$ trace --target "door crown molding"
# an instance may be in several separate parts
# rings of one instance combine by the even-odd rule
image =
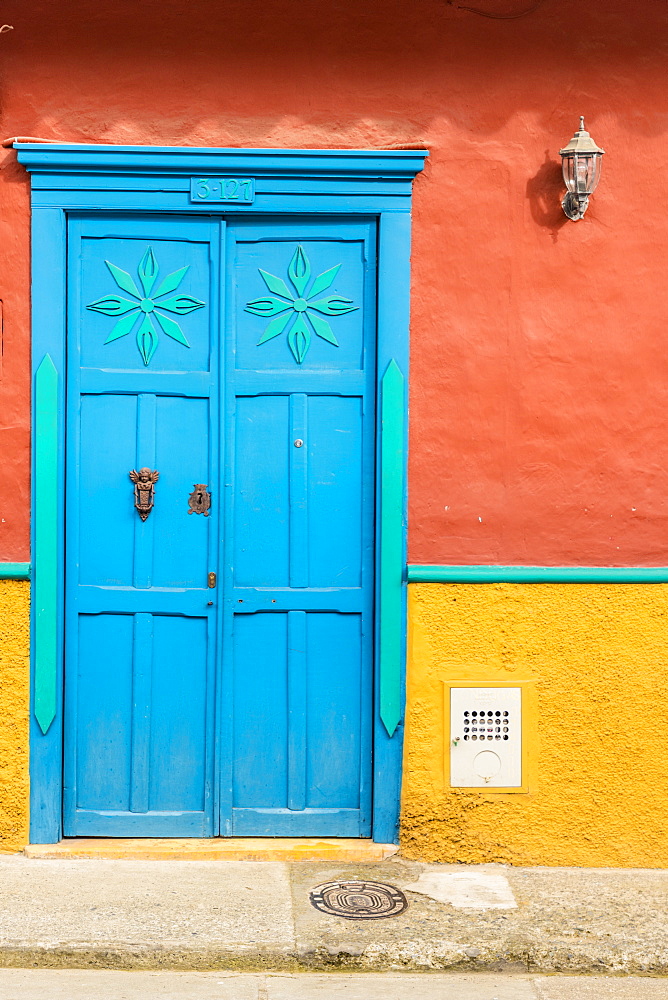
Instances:
[[[114,190],[136,191],[138,179],[143,178],[142,191],[156,187],[149,179],[173,178],[173,191],[189,190],[188,176],[195,175],[251,176],[256,179],[257,196],[303,190],[305,182],[310,182],[310,193],[331,192],[333,181],[345,182],[345,190],[351,193],[368,194],[370,182],[376,191],[410,199],[412,179],[423,169],[428,152],[419,150],[303,149],[256,149],[43,143],[14,143],[19,162],[33,175],[33,188],[80,191],[84,177],[104,179],[107,190],[109,178],[115,178]],[[195,207],[211,208],[209,203]]]

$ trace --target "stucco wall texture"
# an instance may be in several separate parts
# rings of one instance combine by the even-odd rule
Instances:
[[[668,756],[668,731],[661,723],[668,700],[668,585],[464,585],[417,584],[409,586],[411,628],[408,673],[408,702],[401,846],[408,857],[445,862],[503,862],[521,865],[574,866],[668,867],[668,831],[666,823],[666,760]],[[530,792],[508,794],[449,788],[449,735],[443,732],[443,681],[468,677],[473,685],[496,681],[536,680],[537,705],[526,720],[533,758],[529,776]]]
[[[85,142],[265,147],[375,147],[423,141],[433,154],[415,184],[413,263],[409,557],[415,563],[668,565],[668,424],[668,353],[662,350],[668,302],[663,249],[668,242],[667,96],[668,8],[655,0],[542,0],[481,0],[467,4],[449,0],[338,0],[333,4],[292,0],[147,0],[106,4],[91,0],[3,0],[2,19],[14,27],[0,37],[0,130],[2,137],[19,135]],[[0,560],[28,560],[28,457],[29,180],[9,149],[0,158],[0,259],[5,345],[0,393],[0,444],[4,473],[0,482]],[[573,224],[562,215],[559,150],[573,134],[581,113],[605,152],[602,180],[584,220]]]
[[[25,582],[0,580],[0,851],[20,851],[28,841],[28,800],[29,788],[28,765],[29,681],[29,584]]]
[[[410,386],[409,560],[417,564],[668,565],[668,353],[663,349],[668,300],[664,252],[668,239],[667,103],[668,7],[655,1],[479,0],[468,5],[451,0],[339,0],[330,4],[291,0],[147,0],[106,4],[92,0],[4,0],[1,19],[14,27],[0,36],[0,137],[33,136],[59,141],[170,145],[369,148],[425,142],[432,154],[415,182]],[[664,587],[414,585],[411,590],[413,624],[403,842],[410,855],[445,860],[598,865],[664,865],[667,854],[664,807],[666,738],[650,716],[665,712],[668,590]],[[30,184],[12,149],[0,150],[0,455],[0,562],[29,560]],[[536,677],[539,703],[537,781],[529,795],[456,794],[442,788],[441,678],[465,669],[473,679]],[[26,829],[27,584],[0,583],[3,683],[0,698],[0,847],[21,846]],[[602,179],[584,220],[573,224],[562,214],[559,151],[576,129],[580,113],[605,152]]]

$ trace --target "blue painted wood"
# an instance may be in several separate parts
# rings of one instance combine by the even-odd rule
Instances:
[[[291,190],[285,193],[269,193],[258,196],[254,206],[236,211],[244,216],[253,209],[264,214],[281,213],[297,214],[306,211],[324,215],[334,211],[339,215],[351,215],[358,216],[405,210],[411,202],[406,191],[388,195],[347,194],[336,197],[316,191]],[[65,202],[69,210],[80,212],[93,212],[103,199],[108,209],[119,212],[187,212],[192,215],[211,215],[211,206],[188,203],[186,193],[163,193],[159,191],[138,192],[106,192],[101,183],[98,190],[78,193],[72,190],[36,190],[33,204],[37,209],[61,206]],[[231,218],[234,214],[226,210],[226,215]],[[308,206],[303,200],[308,195]]]
[[[307,441],[308,397],[305,393],[292,393],[289,397],[290,404],[288,444],[289,462],[289,584],[291,588],[303,588],[309,586],[309,520],[308,489],[309,481],[308,458],[309,448],[298,443]]]
[[[403,373],[409,370],[408,344],[409,304],[410,216],[402,214],[385,212],[379,219],[378,279],[378,335],[377,362],[380,375],[385,372],[392,358]],[[373,838],[378,842],[398,842],[403,746],[403,721],[390,738],[380,718],[380,704],[377,700],[374,733],[374,799]],[[402,517],[404,528],[401,562],[406,565],[406,531],[407,505],[406,490],[407,413],[404,409],[404,440],[403,487],[404,499]],[[376,686],[380,688],[380,615],[375,621],[376,654]],[[399,633],[401,664],[405,663],[405,629]],[[401,603],[401,615],[404,622],[406,614],[406,589],[404,585]],[[400,701],[401,709],[405,699],[405,672],[402,671]],[[382,498],[379,490],[376,499],[378,520],[381,515]],[[380,580],[380,550],[378,546],[376,553],[379,584]],[[378,439],[382,435],[379,426]]]
[[[35,614],[31,615],[31,695],[34,707],[35,675],[44,654],[49,659],[55,656],[57,671],[56,685],[57,709],[54,721],[44,735],[32,711],[30,723],[30,842],[54,842],[60,839],[62,832],[62,763],[63,597],[62,574],[58,575],[56,586],[56,634],[48,639],[53,648],[43,649],[37,632]],[[62,210],[52,209],[33,214],[32,223],[33,283],[32,288],[32,365],[35,374],[46,353],[50,356],[58,373],[58,396],[59,412],[64,412],[65,280],[65,258],[66,236],[65,218]],[[57,443],[57,496],[56,525],[59,559],[64,551],[63,478],[64,441],[61,421]],[[35,452],[33,448],[33,513],[37,512],[43,501],[37,489],[38,480],[35,474]],[[36,521],[33,515],[31,545],[32,557],[35,565],[40,561],[40,553],[36,532]],[[33,426],[35,422],[35,396],[33,392]]]
[[[237,306],[228,310],[228,461],[226,477],[232,495],[226,525],[229,549],[225,558],[225,633],[233,650],[230,737],[223,756],[223,783],[228,811],[221,828],[236,835],[365,836],[370,834],[373,688],[375,356],[375,227],[371,221],[301,219],[228,222],[228,300]],[[248,313],[242,306],[267,294],[278,294],[286,302],[299,301],[292,321],[312,323],[306,308],[313,287],[317,296],[337,295],[360,305],[354,311],[328,316],[329,328],[314,323],[296,354],[288,325],[269,340],[265,335],[270,317]],[[333,280],[317,277],[341,265]],[[304,256],[295,264],[300,245]]]
[[[217,564],[206,546],[211,519],[189,517],[185,501],[194,481],[208,482],[215,497],[220,493],[209,454],[220,382],[210,381],[207,398],[201,380],[186,394],[197,368],[208,368],[215,334],[197,319],[209,356],[188,327],[190,370],[178,395],[169,369],[184,362],[171,345],[160,342],[147,367],[131,336],[109,340],[110,317],[84,308],[105,295],[107,259],[131,275],[150,240],[156,258],[176,267],[174,247],[209,284],[186,290],[203,301],[216,300],[215,276],[195,259],[203,245],[209,257],[212,223],[180,221],[165,229],[161,219],[142,221],[125,218],[107,222],[82,218],[71,227],[68,484],[67,630],[73,644],[66,671],[65,828],[66,835],[207,835],[217,826],[211,797],[213,753],[211,655],[217,671],[233,675],[231,726],[217,726],[231,772],[232,799],[221,792],[222,828],[234,833],[369,836],[371,812],[371,778],[375,387],[374,225],[370,222],[267,221],[228,227],[230,300],[233,304],[253,295],[261,265],[286,274],[301,240],[311,276],[293,275],[295,299],[308,301],[310,287],[365,305],[315,324],[308,352],[296,358],[288,336],[259,345],[265,320],[228,306],[229,370],[265,376],[259,393],[236,395],[234,376],[227,383],[234,394],[225,424],[233,462],[226,511],[232,558],[222,558],[223,614],[231,621],[232,657],[215,644],[204,610],[206,571]],[[128,468],[158,468],[154,510],[143,523],[134,512]],[[337,374],[336,392],[323,393],[322,373]],[[341,264],[336,278],[316,278]],[[295,322],[310,315],[295,309]]]
[[[287,633],[288,710],[287,741],[288,769],[288,783],[287,806],[289,810],[296,812],[303,811],[307,806],[308,717],[307,712],[307,692],[308,674],[307,651],[307,616],[305,611],[290,611],[287,616],[288,635]]]
[[[331,178],[357,178],[374,179],[377,189],[379,179],[403,180],[410,196],[410,184],[416,173],[422,169],[427,152],[419,150],[256,149],[140,146],[128,147],[100,144],[19,143],[14,144],[20,161],[33,175],[46,174],[53,179],[61,175],[77,178],[73,186],[79,187],[81,175],[97,174],[105,178],[108,174],[140,175],[153,174],[188,175],[187,190],[190,175],[223,173],[236,176],[295,178],[302,188],[306,180],[320,177],[326,180],[326,192]],[[136,177],[125,187],[131,189]]]
[[[217,829],[212,797],[214,772],[215,605],[210,603],[207,575],[216,558],[218,512],[215,505],[209,517],[189,516],[187,500],[195,482],[212,483],[217,478],[218,282],[219,227],[211,220],[112,218],[79,218],[70,225],[66,515],[68,544],[66,555],[65,786],[64,831],[67,836],[209,836]],[[194,296],[208,306],[178,318],[191,346],[161,335],[148,371],[133,334],[109,340],[116,319],[85,307],[116,291],[105,261],[110,261],[132,277],[123,279],[130,295],[140,279],[137,268],[150,245],[159,269],[154,293],[167,274],[189,267],[179,284],[179,294]],[[135,512],[129,470],[144,466],[159,469],[154,509],[144,523]],[[80,376],[95,372],[93,393]],[[171,394],[177,372],[183,373],[177,393]],[[195,395],[187,394],[195,375]]]
[[[132,645],[132,686],[130,780],[130,812],[144,814],[150,811],[149,785],[152,700],[152,678],[154,665],[154,649],[153,616],[149,614],[134,614]]]
[[[189,190],[188,177],[168,174],[156,175],[102,174],[96,171],[89,174],[76,174],[61,171],[56,174],[34,174],[34,186],[37,197],[41,199],[47,192],[57,190],[69,190],[83,197],[90,197],[90,192],[104,190],[114,197],[118,194],[133,195],[144,192],[149,198],[156,189],[156,176],[160,176],[160,186],[168,198],[175,194],[181,195]],[[303,178],[299,179],[299,189],[322,194],[349,197],[355,195],[376,199],[384,197],[405,197],[408,189],[405,180],[385,177],[381,193],[379,189],[378,178],[355,177],[352,188],[350,178],[319,178]],[[257,190],[264,197],[271,195],[284,195],[294,193],[296,188],[296,180],[277,177],[260,178]],[[193,203],[191,211],[196,212],[204,206]],[[226,205],[224,209],[217,209],[226,213],[234,206]],[[331,214],[332,204],[327,207]]]
[[[47,350],[62,375],[65,339],[64,304],[65,209],[107,220],[108,238],[131,239],[127,230],[114,230],[112,213],[125,220],[132,212],[170,213],[172,218],[153,216],[155,238],[173,239],[174,214],[186,212],[205,226],[210,207],[188,202],[189,176],[200,172],[256,176],[258,197],[244,217],[313,213],[330,223],[364,215],[379,217],[380,249],[377,371],[383,371],[392,356],[407,371],[409,216],[412,177],[421,169],[426,153],[415,151],[204,150],[22,144],[18,156],[32,173],[33,237],[33,342],[37,364]],[[328,545],[328,530],[310,527],[308,561],[310,588],[242,586],[228,591],[225,601],[208,591],[219,617],[219,637],[228,651],[233,645],[233,623],[268,618],[264,612],[304,612],[308,627],[316,620],[325,630],[317,642],[332,652],[331,673],[336,676],[342,662],[353,669],[371,656],[375,637],[364,608],[355,605],[356,590],[367,588],[368,572],[363,571],[363,587],[314,587],[312,575]],[[295,391],[291,371],[234,368],[229,374],[223,422],[214,414],[216,371],[191,356],[187,373],[178,365],[143,370],[142,393],[162,397],[202,403],[217,428],[234,418],[237,400],[260,395],[288,396]],[[100,602],[124,621],[139,613],[163,622],[174,616],[203,623],[196,587],[173,586],[179,555],[172,547],[155,546],[153,571],[169,584],[146,589],[91,582],[78,586],[76,601],[67,611],[99,618]],[[60,711],[46,736],[31,732],[31,841],[49,842],[60,838],[62,716]],[[379,726],[376,704],[374,758],[374,838],[391,841],[396,835],[401,767],[401,725],[391,741]],[[367,367],[345,370],[345,363],[339,370],[313,367],[309,375],[309,434],[313,432],[316,399],[326,397],[325,409],[337,398],[344,405],[368,392]],[[327,833],[330,816],[347,832],[369,828],[371,771],[358,775],[358,803],[348,806],[307,807],[303,813],[319,836]],[[84,357],[79,371],[79,393],[101,397],[138,396],[133,369],[113,366],[113,385],[98,358]],[[212,795],[219,797],[222,833],[232,833],[233,776],[227,763],[217,771]],[[218,733],[230,734],[233,715],[233,671],[226,670],[218,680]],[[262,828],[291,833],[294,814],[286,807],[273,807]],[[219,488],[234,494],[230,471],[236,468],[237,443],[228,433],[226,445],[226,475]],[[227,566],[233,562],[236,540],[227,518],[222,549]],[[96,811],[78,810],[81,832],[95,833]],[[124,835],[125,813],[106,816],[110,833]],[[338,710],[349,711],[350,676],[338,695]],[[219,449],[213,438],[209,445],[209,467],[212,480]],[[59,589],[59,630],[56,640],[62,662],[62,593]],[[108,545],[107,552],[117,571],[124,569],[122,556]],[[176,507],[163,503],[163,517],[177,518]],[[334,484],[314,479],[315,486],[327,495]],[[316,469],[321,450],[308,456],[308,470]],[[369,734],[373,719],[360,720],[360,732]],[[210,547],[206,570],[216,566],[216,553]],[[279,538],[272,565],[280,564],[282,542]],[[220,302],[210,301],[211,315],[222,315]],[[144,824],[152,836],[162,833],[161,819],[156,827]],[[345,620],[349,630],[339,637],[336,629]],[[360,756],[370,760],[370,748],[360,748]],[[361,699],[360,716],[372,708]],[[366,469],[373,468],[373,456],[364,458]],[[334,592],[338,592],[336,611],[330,608]],[[157,430],[166,423],[158,411]],[[236,307],[233,293],[226,312]],[[245,807],[235,813],[244,822]],[[222,235],[224,219],[215,224]],[[257,822],[262,810],[252,810]],[[182,813],[182,830],[189,826]]]
[[[157,395],[141,392],[136,397],[136,445],[137,465],[133,467],[138,469],[140,464],[151,469],[156,468],[156,437]],[[151,588],[155,555],[154,550],[155,535],[154,531],[156,519],[151,516],[144,522],[138,516],[133,519],[134,534],[133,545],[133,588],[138,589],[147,589]],[[163,529],[158,540],[159,549],[166,534]],[[202,426],[192,428],[196,432],[202,433]],[[163,491],[158,487],[158,498],[162,499],[161,495]]]

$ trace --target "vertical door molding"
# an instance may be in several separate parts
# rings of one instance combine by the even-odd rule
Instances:
[[[31,605],[31,709],[30,732],[30,841],[34,843],[58,841],[62,833],[62,741],[63,627],[64,455],[65,326],[66,284],[66,217],[60,208],[48,208],[33,212],[32,229],[33,284],[32,288],[33,430],[32,507],[31,545],[33,586]]]
[[[375,625],[377,720],[374,732],[374,806],[373,837],[376,842],[396,842],[398,835],[404,728],[402,719],[405,699],[406,617],[407,437],[407,395],[405,388],[409,356],[410,251],[411,223],[409,214],[385,212],[379,218],[378,251],[378,331],[377,356],[378,399],[376,541],[376,591],[378,612]]]
[[[382,450],[382,417],[378,406],[377,424],[376,561],[375,684],[374,731],[374,840],[387,843],[397,839],[402,758],[405,648],[406,474],[410,224],[412,184],[428,153],[415,150],[263,150],[16,143],[15,148],[32,181],[32,260],[33,368],[36,390],[50,380],[51,406],[56,400],[57,425],[46,423],[47,433],[33,449],[33,520],[32,553],[37,599],[33,604],[32,632],[31,793],[31,843],[53,843],[62,836],[63,659],[64,452],[66,213],[180,213],[228,216],[257,214],[374,216],[378,221],[378,312],[377,379],[387,378],[384,388],[377,384],[377,399],[387,402],[385,456]],[[198,178],[251,178],[254,184],[228,188],[253,193],[253,199],[221,201],[226,186],[198,185]],[[53,374],[35,380],[47,353],[53,366]],[[46,524],[55,520],[57,532],[49,544]],[[33,429],[38,432],[37,393],[33,403]]]

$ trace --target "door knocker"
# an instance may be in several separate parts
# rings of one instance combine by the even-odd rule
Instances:
[[[145,522],[154,505],[155,484],[159,478],[159,472],[156,470],[152,470],[147,467],[141,467],[139,471],[133,470],[129,471],[129,476],[134,484],[134,505],[142,521]]]
[[[204,516],[209,516],[209,510],[211,506],[211,495],[207,490],[207,484],[194,484],[193,492],[189,495],[188,502],[189,509],[188,514],[204,514]]]

